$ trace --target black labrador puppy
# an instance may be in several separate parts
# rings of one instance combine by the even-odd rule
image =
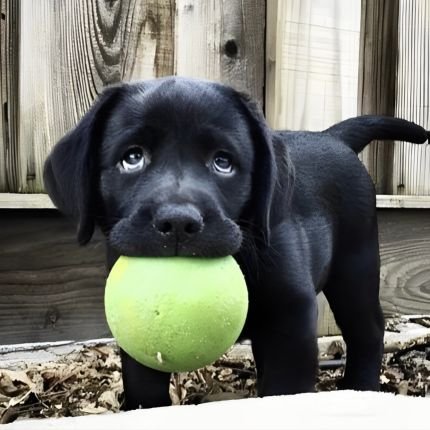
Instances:
[[[373,139],[396,139],[423,144],[429,136],[424,129],[408,121],[388,117],[366,116],[346,120],[322,132],[272,131],[256,104],[232,88],[213,82],[170,77],[109,87],[75,128],[56,145],[46,162],[44,178],[47,191],[58,208],[78,221],[78,241],[85,245],[91,238],[96,225],[106,235],[109,270],[120,255],[213,257],[231,255],[237,259],[246,278],[250,298],[249,312],[242,337],[251,339],[258,373],[258,393],[262,396],[313,391],[317,367],[317,293],[324,290],[347,345],[347,361],[342,388],[378,391],[383,342],[384,324],[379,301],[379,256],[374,184],[356,155]],[[169,374],[146,368],[122,352],[123,376],[127,409],[169,405]]]

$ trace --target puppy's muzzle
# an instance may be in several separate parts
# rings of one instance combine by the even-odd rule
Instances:
[[[156,231],[159,234],[166,238],[176,239],[177,243],[182,243],[193,238],[198,234],[202,232],[204,228],[204,223],[202,215],[194,205],[190,204],[164,204],[157,209],[153,217],[153,227]]]

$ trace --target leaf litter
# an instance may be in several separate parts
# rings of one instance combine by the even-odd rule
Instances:
[[[123,391],[119,351],[115,344],[102,344],[93,346],[87,346],[76,353],[67,355],[56,361],[37,364],[27,364],[25,369],[0,369],[0,423],[12,422],[17,419],[78,416],[91,414],[112,413],[120,411],[123,400]],[[170,393],[172,404],[197,404],[212,401],[252,397],[257,396],[255,364],[252,358],[237,357],[228,352],[212,365],[190,372],[171,374]],[[385,354],[381,378],[381,390],[394,393],[415,396],[430,396],[430,345],[421,345],[415,349]],[[342,364],[319,371],[317,386],[318,391],[334,390],[343,373]],[[333,356],[325,357],[335,360],[345,354],[337,343],[332,349]]]

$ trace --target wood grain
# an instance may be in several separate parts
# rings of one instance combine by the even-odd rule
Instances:
[[[341,332],[335,321],[334,317],[329,304],[324,294],[320,293],[317,297],[318,309],[318,314],[317,333],[319,337],[326,336],[332,336],[341,334]]]
[[[9,191],[34,193],[43,191],[42,180],[43,162],[54,143],[81,118],[104,86],[123,80],[146,78],[173,73],[173,55],[174,1],[114,0],[108,2],[101,0],[57,0],[54,8],[50,0],[39,0],[35,2],[21,1],[20,22],[21,33],[20,54],[19,146],[20,152],[13,160],[21,169],[16,186]]]
[[[0,209],[52,209],[55,207],[47,194],[29,194],[7,193],[0,193]],[[412,209],[416,208],[425,209],[430,209],[430,196],[413,196],[391,195],[376,195],[376,204],[378,208],[384,208],[403,209],[401,208]]]
[[[17,30],[20,10],[19,3],[11,0],[0,0],[1,17],[0,22],[0,107],[1,111],[0,124],[0,192],[4,192],[9,191],[17,186],[18,180],[20,174],[20,167],[17,161],[19,157],[18,134],[17,130],[18,126],[18,93],[19,89],[18,70],[19,59],[18,58],[19,34]]]
[[[360,40],[360,52],[358,90],[358,114],[376,114],[393,116],[395,112],[396,92],[396,67],[398,43],[398,30],[399,0],[362,0]],[[387,142],[375,141],[365,148],[361,155],[362,160],[366,166],[375,183],[377,194],[393,194],[392,184],[394,145]]]
[[[177,73],[219,80],[249,93],[263,104],[265,1],[259,0],[220,2],[213,0],[209,2],[162,0],[114,0],[107,2],[103,0],[58,0],[53,8],[51,0],[23,1],[11,2],[15,20],[7,20],[11,35],[20,43],[2,51],[16,57],[11,76],[11,88],[15,88],[14,104],[7,104],[14,123],[9,121],[8,151],[0,150],[1,154],[9,154],[4,161],[6,174],[13,179],[0,188],[0,192],[37,193],[43,192],[42,176],[44,160],[55,142],[74,126],[87,110],[104,86],[123,80],[145,79]],[[1,0],[6,6],[10,0]]]
[[[75,339],[109,336],[104,316],[103,299],[105,270],[104,265],[104,248],[99,237],[87,248],[79,248],[76,242],[75,231],[71,224],[54,210],[30,210],[26,211],[2,210],[0,217],[0,344]]]
[[[54,205],[47,194],[28,194],[6,193],[0,193],[0,209],[55,209]]]
[[[379,220],[381,256],[381,299],[384,311],[387,315],[398,314],[430,314],[430,219],[428,210],[381,210],[378,213]]]
[[[103,306],[103,293],[105,278],[103,242],[99,235],[89,247],[79,248],[76,242],[75,231],[70,222],[53,210],[0,210],[0,344],[43,341],[76,340],[105,337],[109,335],[105,320]],[[382,210],[378,211],[380,231],[381,255],[381,300],[385,315],[404,314],[430,314],[430,219],[428,210]],[[320,296],[320,313],[318,329],[320,335],[334,334],[338,332],[326,301]]]
[[[7,137],[5,134],[7,130],[7,124],[5,115],[6,93],[6,81],[5,79],[7,71],[6,66],[6,54],[7,50],[6,39],[6,15],[7,11],[6,0],[0,0],[0,192],[4,192],[7,191],[6,178],[6,141]]]
[[[263,105],[264,72],[264,52],[265,2],[261,0],[249,0],[245,1],[237,0],[226,1],[212,0],[205,1],[193,0],[177,0],[176,40],[175,51],[175,73],[184,76],[203,78],[220,81],[242,91],[246,92]]]
[[[399,37],[396,94],[396,115],[415,122],[430,130],[430,0],[400,0]],[[426,145],[415,145],[404,142],[396,142],[394,146],[393,189],[394,194],[409,195],[430,195],[430,147]]]
[[[412,209],[414,208],[419,209],[430,209],[430,196],[399,195],[377,195],[376,198],[377,208],[384,208],[403,209],[401,208]]]
[[[392,209],[378,209],[378,216],[381,264],[380,291],[381,303],[385,316],[424,314],[430,314],[430,223],[429,210],[421,209],[398,210]],[[340,333],[327,301],[324,296],[320,294],[319,301],[319,312],[318,331],[319,335],[331,335]]]
[[[282,128],[284,124],[279,124],[277,119],[279,116],[281,100],[281,83],[279,77],[280,75],[282,38],[281,40],[282,31],[282,27],[280,22],[281,10],[279,10],[278,0],[267,0],[267,12],[266,20],[267,24],[266,33],[266,47],[265,70],[266,74],[265,97],[265,116],[270,125],[275,128]]]
[[[357,103],[358,56],[359,50],[360,0],[333,0],[326,2],[307,0],[267,0],[266,76],[266,116],[272,128],[296,130],[300,129],[321,130],[343,119],[356,115]]]

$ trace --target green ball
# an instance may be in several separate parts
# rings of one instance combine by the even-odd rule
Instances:
[[[248,305],[248,295],[245,281],[242,272],[233,257],[226,257],[209,259],[177,257],[157,258],[120,257],[110,272],[105,289],[105,310],[108,324],[119,346],[137,361],[151,368],[168,372],[175,372],[195,370],[211,363],[217,359],[231,347],[238,338],[246,320]]]

